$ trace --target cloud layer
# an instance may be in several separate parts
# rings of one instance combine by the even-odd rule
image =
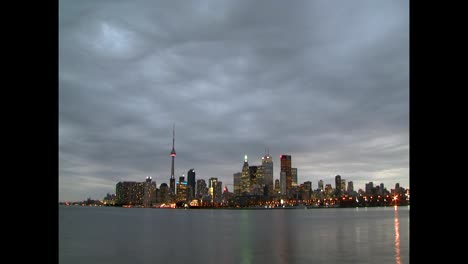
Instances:
[[[250,164],[258,164],[267,146],[274,159],[274,179],[279,178],[279,154],[291,154],[293,167],[298,167],[299,183],[310,180],[315,189],[320,178],[334,186],[334,175],[339,174],[348,181],[352,180],[356,189],[363,188],[366,182],[383,183],[389,190],[397,182],[409,188],[409,10],[407,1],[296,1],[289,3],[282,1],[178,1],[82,1],[60,0],[59,5],[59,200],[102,199],[107,192],[114,193],[117,181],[144,181],[146,176],[152,176],[158,185],[169,180],[172,125],[176,126],[176,177],[195,167],[197,178],[217,177],[225,184],[233,184],[233,173],[241,171],[244,154],[248,155]]]

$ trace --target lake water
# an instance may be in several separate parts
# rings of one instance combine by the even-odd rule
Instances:
[[[59,264],[72,263],[191,263],[384,263],[409,263],[409,207],[293,209],[252,210],[198,209],[166,209],[59,206]]]

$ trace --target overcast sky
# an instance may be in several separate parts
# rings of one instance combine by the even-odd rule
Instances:
[[[274,179],[279,179],[280,154],[292,155],[292,166],[298,168],[298,183],[310,180],[315,190],[320,179],[335,186],[334,177],[338,174],[347,181],[354,181],[354,189],[364,188],[366,182],[383,183],[390,190],[398,182],[406,189],[409,185],[409,1],[313,1],[219,1],[89,1],[59,0],[59,201],[80,201],[88,198],[101,199],[108,193],[114,193],[118,181],[143,181],[150,175],[157,184],[169,183],[171,164],[172,127],[175,123],[176,179],[193,167],[199,180],[217,176],[232,191],[233,173],[241,171],[245,153],[249,158],[249,165],[259,165],[267,146],[274,159]]]

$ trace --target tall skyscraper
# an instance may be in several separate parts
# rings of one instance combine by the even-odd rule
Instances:
[[[286,195],[287,193],[287,178],[286,174],[287,175],[285,171],[281,171],[280,174],[280,189],[281,195]]]
[[[166,183],[162,183],[160,186],[159,197],[159,202],[164,203],[168,202],[169,200],[169,195],[170,191],[169,187]]]
[[[217,181],[215,184],[214,189],[214,202],[220,203],[222,200],[222,183],[221,181]]]
[[[250,176],[250,186],[249,191],[251,195],[263,195],[263,188],[261,183],[262,181],[261,171],[261,166],[249,166]]]
[[[197,184],[196,188],[197,198],[202,198],[203,196],[208,194],[208,189],[206,183],[204,179],[199,179],[198,181],[197,179]]]
[[[311,196],[312,190],[312,182],[308,181],[307,181],[305,182],[304,182],[300,189],[301,191],[301,196],[303,200],[309,200]]]
[[[242,187],[241,188],[241,192],[242,194],[251,192],[250,191],[250,172],[247,155],[245,155],[244,160],[243,169],[242,167],[241,183]]]
[[[292,186],[296,186],[298,185],[297,172],[297,168],[291,168],[292,176]]]
[[[322,191],[324,190],[323,180],[319,180],[318,184],[318,188]]]
[[[348,181],[347,193],[348,192],[350,194],[354,192],[353,181]]]
[[[263,177],[264,184],[268,186],[269,193],[272,194],[274,186],[273,185],[273,162],[272,158],[269,154],[269,148],[268,151],[266,155],[262,157]]]
[[[152,178],[153,177],[147,177],[145,182],[144,185],[144,193],[143,206],[146,207],[151,207],[153,203],[156,203],[156,182],[154,181],[153,183]]]
[[[174,168],[174,162],[176,154],[175,147],[175,125],[174,123],[173,130],[173,141],[172,150],[170,155],[172,159],[171,169],[170,184],[170,191],[173,193],[171,194],[175,194],[175,185]]]
[[[208,185],[209,194],[211,198],[211,202],[212,202],[216,201],[214,200],[216,195],[216,188],[218,180],[217,177],[213,177],[209,179],[209,187]]]
[[[341,188],[341,177],[340,175],[336,175],[335,178],[335,188],[338,192]]]
[[[251,186],[257,184],[257,178],[258,166],[249,166],[250,187]]]
[[[342,193],[346,192],[346,180],[345,179],[341,179],[341,188],[340,188]]]
[[[177,183],[177,201],[186,201],[187,199],[187,183],[185,180],[185,176],[181,176],[180,175],[179,180]]]
[[[234,195],[239,196],[241,195],[242,186],[241,181],[242,172],[238,172],[233,174],[234,190]]]
[[[398,191],[400,189],[400,185],[401,184],[397,183],[395,185],[395,191]]]
[[[292,175],[291,160],[291,156],[289,155],[281,155],[280,157],[281,167],[280,165],[281,171],[281,172],[285,172],[286,184],[286,189],[285,193],[283,193],[283,189],[281,194],[287,194],[291,188],[292,186]]]
[[[194,169],[193,168],[189,170],[187,174],[188,175],[187,178],[188,191],[190,189],[191,193],[189,195],[190,199],[191,198],[195,197],[195,187],[196,182],[195,178],[196,174]],[[190,185],[190,188],[189,187]]]
[[[256,166],[257,168],[256,177],[256,181],[254,182],[258,185],[263,187],[264,185],[264,173],[263,175],[264,169],[262,165]]]
[[[365,186],[365,191],[367,194],[371,194],[373,189],[374,189],[374,187],[373,182],[368,182],[370,183],[366,183]]]

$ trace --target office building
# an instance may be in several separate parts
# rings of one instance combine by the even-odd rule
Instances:
[[[347,191],[350,195],[351,194],[354,192],[353,181],[349,181],[348,184]]]
[[[236,172],[238,173],[234,173],[233,176],[234,189],[233,191],[235,196],[240,196],[241,194],[242,187],[241,183],[241,179],[242,173],[240,172]]]
[[[262,157],[263,177],[264,184],[268,187],[269,193],[272,194],[273,192],[274,187],[273,184],[273,160],[271,156],[269,154],[269,148],[268,151],[266,155]]]
[[[144,193],[143,206],[146,207],[150,207],[154,204],[156,203],[156,182],[154,181],[153,183],[152,178],[153,177],[147,177],[145,182],[144,185]]]
[[[170,200],[170,190],[169,186],[165,183],[163,183],[160,185],[159,192],[159,197],[158,201],[162,203],[168,203]]]
[[[287,175],[285,171],[281,171],[280,174],[280,189],[281,195],[286,195],[287,193],[287,178],[286,174]]]
[[[284,172],[285,174],[286,192],[285,190],[284,194],[282,189],[282,194],[283,194],[287,195],[288,189],[289,191],[292,187],[292,172],[291,163],[292,163],[290,155],[280,155],[280,164],[281,172]],[[280,175],[280,180],[281,178],[281,173]]]
[[[335,188],[337,191],[338,193],[341,189],[341,177],[340,175],[336,175],[335,178]]]
[[[250,192],[250,172],[247,155],[245,155],[244,159],[244,163],[242,168],[241,183],[241,191],[242,195],[247,194]]]
[[[197,179],[196,194],[196,198],[198,198],[199,199],[208,194],[208,189],[206,183],[204,179],[199,179],[198,181]]]
[[[217,192],[216,186],[218,181],[217,177],[213,177],[209,179],[208,193],[209,193],[211,200],[211,202],[215,202],[216,190]]]
[[[195,197],[196,183],[196,174],[194,169],[192,167],[187,173],[187,190],[191,190],[188,193],[188,195],[189,199],[193,199],[191,198]]]
[[[280,183],[279,179],[276,179],[275,182],[274,193],[277,194],[279,193],[281,189],[280,188]]]
[[[142,182],[118,182],[116,185],[116,202],[117,204],[128,205],[143,205],[144,197],[144,183]]]
[[[181,176],[180,178],[179,176],[179,181],[176,182],[177,190],[176,196],[177,201],[187,201],[187,183],[185,180],[185,176]]]
[[[292,186],[298,186],[298,181],[297,168],[291,168],[292,178]]]

